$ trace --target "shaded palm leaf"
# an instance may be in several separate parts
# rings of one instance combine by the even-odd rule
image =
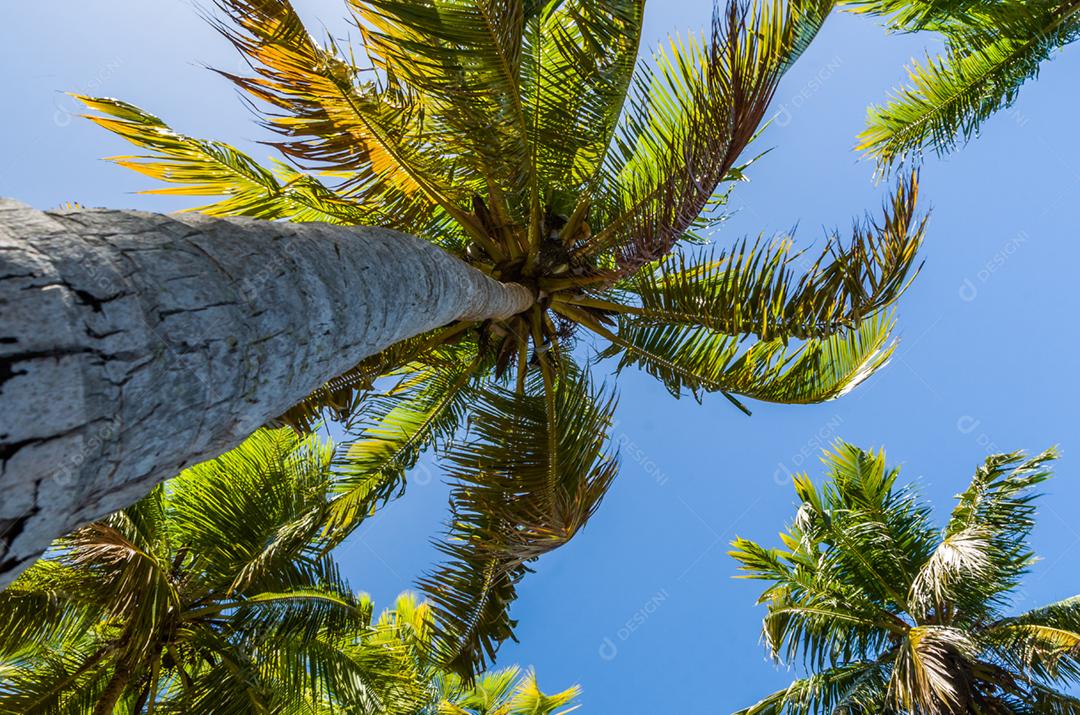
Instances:
[[[458,482],[452,494],[453,521],[449,540],[439,547],[451,560],[420,583],[435,608],[441,651],[451,667],[467,676],[476,672],[493,656],[500,642],[512,637],[514,623],[507,612],[516,595],[515,586],[526,572],[528,563],[570,540],[586,522],[599,503],[617,470],[617,459],[608,452],[607,435],[615,399],[590,386],[585,376],[568,371],[559,373],[549,388],[536,378],[523,394],[492,386],[479,393],[471,418],[471,440],[449,449],[450,475]]]

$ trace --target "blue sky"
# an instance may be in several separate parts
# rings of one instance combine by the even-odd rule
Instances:
[[[988,122],[980,139],[946,161],[929,160],[922,171],[924,206],[932,207],[924,269],[899,309],[900,348],[889,367],[841,401],[803,408],[757,405],[749,419],[721,399],[675,401],[646,375],[624,373],[616,438],[623,446],[623,472],[597,515],[575,542],[539,563],[515,608],[521,644],[505,647],[499,661],[535,665],[548,689],[579,681],[587,713],[730,712],[785,684],[790,673],[767,662],[758,640],[761,611],[753,606],[758,586],[733,579],[734,565],[724,552],[735,535],[771,542],[793,513],[792,470],[817,474],[820,447],[839,437],[866,447],[886,446],[891,460],[935,502],[942,517],[986,453],[1060,445],[1064,455],[1042,501],[1034,545],[1044,559],[1025,582],[1018,608],[1080,593],[1080,484],[1077,461],[1080,390],[1075,374],[1077,290],[1080,143],[1074,141],[1080,48],[1073,48],[1046,65],[1039,80],[1025,88],[1016,107]],[[98,0],[93,3],[38,0],[7,4],[0,27],[4,130],[0,135],[0,193],[46,209],[63,202],[172,211],[187,203],[132,194],[148,181],[98,159],[127,151],[125,143],[77,118],[64,90],[116,96],[153,111],[184,133],[233,142],[263,158],[269,151],[250,142],[263,136],[228,84],[202,67],[238,68],[238,59],[185,0]],[[873,185],[873,167],[850,151],[868,105],[903,78],[903,64],[932,44],[932,37],[888,37],[873,20],[836,14],[781,86],[774,108],[780,115],[757,146],[774,148],[733,196],[737,215],[716,234],[717,242],[799,226],[800,245],[820,245],[826,227],[845,228],[866,210],[876,211],[887,187]],[[445,518],[446,490],[436,469],[424,462],[406,494],[349,542],[340,554],[352,583],[387,605],[435,556],[427,542]],[[704,28],[711,6],[704,0],[654,0],[647,13],[646,47],[669,32]],[[319,21],[337,33],[345,28],[341,0],[306,0],[296,3],[318,35]]]

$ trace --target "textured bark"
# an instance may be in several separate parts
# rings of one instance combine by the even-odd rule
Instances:
[[[420,239],[388,230],[99,210],[43,212],[0,198],[0,589],[42,552],[55,536],[135,501],[158,482],[233,447],[268,420],[279,415],[329,379],[397,341],[458,320],[506,317],[530,307],[535,297],[521,285],[500,284]]]

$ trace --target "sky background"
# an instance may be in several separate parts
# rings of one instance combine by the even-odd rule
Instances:
[[[785,685],[792,673],[768,661],[758,639],[762,612],[753,605],[760,586],[737,579],[726,545],[737,535],[776,545],[776,534],[793,515],[792,471],[820,476],[819,451],[838,437],[865,447],[886,446],[889,458],[934,501],[940,520],[987,453],[1061,445],[1058,476],[1046,485],[1033,545],[1043,558],[1023,585],[1018,609],[1080,593],[1080,466],[1077,462],[1080,384],[1076,378],[1078,227],[1080,144],[1074,139],[1079,106],[1080,46],[1049,62],[1013,108],[988,122],[980,139],[948,160],[927,160],[922,177],[923,207],[933,207],[922,272],[900,304],[898,352],[888,367],[841,401],[806,407],[756,405],[749,419],[721,398],[676,401],[648,377],[628,370],[619,380],[621,399],[615,436],[623,451],[622,473],[594,519],[572,544],[539,562],[514,608],[520,642],[503,648],[499,663],[535,665],[547,690],[580,682],[586,713],[730,713]],[[149,180],[98,159],[130,151],[126,143],[80,118],[65,90],[123,98],[166,119],[178,132],[235,143],[262,160],[271,152],[251,142],[264,137],[228,83],[204,68],[240,69],[239,59],[186,0],[5,1],[0,17],[3,112],[0,136],[0,193],[46,209],[70,200],[93,206],[172,210],[190,203],[135,195]],[[930,36],[887,36],[874,20],[836,14],[783,82],[773,108],[778,117],[755,148],[775,147],[732,197],[738,213],[714,237],[719,243],[797,226],[800,246],[819,246],[828,227],[846,228],[867,210],[877,212],[888,186],[873,183],[873,166],[851,151],[868,106],[904,78],[903,64],[934,45]],[[360,530],[339,553],[352,584],[387,605],[436,557],[427,540],[441,529],[448,495],[437,468],[424,461],[405,496]],[[643,49],[654,46],[669,32],[703,29],[711,12],[708,0],[654,0],[647,12]],[[297,1],[314,34],[347,32],[342,0]]]

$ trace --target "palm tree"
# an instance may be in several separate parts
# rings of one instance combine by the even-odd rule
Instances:
[[[884,451],[867,452],[841,442],[824,459],[830,479],[818,489],[805,474],[794,478],[800,505],[792,526],[781,537],[784,549],[768,549],[744,538],[734,541],[732,554],[748,577],[770,582],[758,601],[767,604],[763,635],[773,658],[802,661],[810,674],[744,711],[740,715],[831,713],[835,715],[1064,715],[1080,713],[1080,700],[1062,691],[1080,683],[1080,595],[1017,615],[1006,615],[1014,591],[1036,558],[1027,544],[1035,515],[1033,488],[1049,476],[1048,463],[1057,456],[1053,449],[1029,459],[1022,453],[992,455],[979,467],[942,530],[932,528],[929,505],[909,487],[897,487],[898,469],[886,467]]]
[[[539,689],[535,673],[513,666],[481,674],[471,683],[441,668],[432,612],[429,604],[419,602],[411,593],[405,593],[368,628],[363,638],[353,638],[342,650],[355,659],[358,651],[389,648],[405,653],[405,658],[395,674],[411,678],[417,689],[425,692],[424,700],[416,704],[418,715],[562,715],[578,708],[574,702],[581,693],[577,685],[549,696]],[[352,703],[347,698],[337,702],[338,710],[333,710],[334,703],[329,703],[331,712],[341,712],[340,706],[350,707]]]
[[[1080,37],[1080,4],[1074,0],[1022,0],[915,2],[908,0],[845,0],[852,11],[888,17],[888,29],[895,32],[934,31],[945,38],[944,54],[909,67],[910,84],[896,89],[886,104],[872,107],[858,147],[877,159],[883,169],[931,149],[943,155],[977,134],[983,122],[993,114],[1013,104],[1023,83],[1036,76],[1042,63],[1050,59],[1057,51]]]
[[[185,712],[310,714],[340,712],[386,715],[550,713],[577,698],[577,687],[549,697],[538,690],[535,677],[513,668],[483,675],[471,684],[441,670],[432,636],[430,608],[406,594],[376,620],[369,598],[353,595],[326,549],[323,524],[331,480],[331,447],[312,438],[299,438],[290,430],[260,431],[227,455],[188,470],[127,509],[79,529],[56,542],[49,557],[34,565],[0,596],[0,714]]]
[[[370,67],[359,68],[344,49],[315,44],[287,0],[221,0],[216,25],[250,61],[253,76],[227,75],[254,98],[282,153],[295,164],[265,169],[230,146],[177,135],[155,116],[116,100],[83,97],[98,122],[147,152],[119,163],[178,186],[158,191],[224,197],[198,210],[210,215],[377,225],[419,236],[497,282],[526,287],[531,303],[507,318],[461,318],[396,344],[339,374],[281,417],[302,430],[327,413],[350,419],[356,435],[341,463],[330,520],[335,542],[405,486],[405,474],[425,448],[437,447],[455,484],[450,535],[441,545],[448,562],[420,582],[435,611],[440,650],[450,668],[468,678],[481,671],[515,626],[508,611],[530,562],[571,539],[593,513],[618,469],[607,435],[616,399],[577,362],[587,355],[581,337],[594,338],[600,355],[650,372],[676,396],[717,392],[748,412],[737,396],[783,403],[813,403],[845,394],[887,361],[892,349],[888,311],[909,282],[925,223],[915,216],[916,180],[901,182],[880,220],[857,224],[850,242],[832,235],[816,258],[795,250],[790,239],[740,241],[724,250],[683,249],[702,240],[747,164],[738,162],[761,123],[780,78],[814,36],[832,6],[831,0],[731,4],[716,12],[709,37],[677,40],[635,72],[643,9],[641,0],[530,2],[356,0],[350,4]]]
[[[372,376],[420,359],[437,368],[414,412],[424,435],[451,433],[447,419],[424,421],[423,414],[460,412],[461,396],[481,376],[511,376],[517,390],[552,406],[576,332],[594,333],[624,365],[641,364],[677,393],[712,391],[791,403],[841,395],[885,361],[890,321],[880,316],[905,286],[923,230],[913,215],[915,183],[902,183],[883,221],[858,227],[851,241],[831,240],[816,262],[785,241],[739,242],[728,250],[680,256],[681,246],[702,235],[747,165],[739,159],[758,129],[781,76],[815,35],[833,0],[769,0],[749,8],[737,0],[717,14],[709,37],[679,40],[635,73],[644,0],[350,0],[369,64],[360,67],[350,50],[315,43],[287,0],[221,0],[217,24],[253,64],[253,76],[228,76],[254,97],[289,163],[265,168],[228,145],[182,136],[145,111],[115,100],[84,98],[101,124],[139,145],[145,154],[119,162],[177,186],[158,191],[223,197],[200,211],[220,219],[74,209],[44,214],[8,201],[0,209],[0,588],[36,558],[54,537],[129,504],[161,479],[226,450],[318,389],[320,396],[288,416],[303,423],[321,405],[348,408]],[[579,524],[591,507],[571,483],[565,491],[564,525]],[[402,450],[385,453],[405,464],[425,438],[411,430]],[[235,216],[297,221],[290,224],[240,222]]]
[[[361,628],[366,620],[364,604],[351,593],[333,560],[324,554],[326,544],[317,517],[328,501],[332,449],[311,438],[300,439],[289,430],[261,431],[226,455],[188,470],[128,508],[72,532],[55,543],[49,556],[28,569],[0,597],[0,652],[5,662],[0,675],[0,711],[8,713],[138,713],[148,707],[169,712],[284,712],[309,690],[303,678],[340,665],[318,647],[324,635]]]

